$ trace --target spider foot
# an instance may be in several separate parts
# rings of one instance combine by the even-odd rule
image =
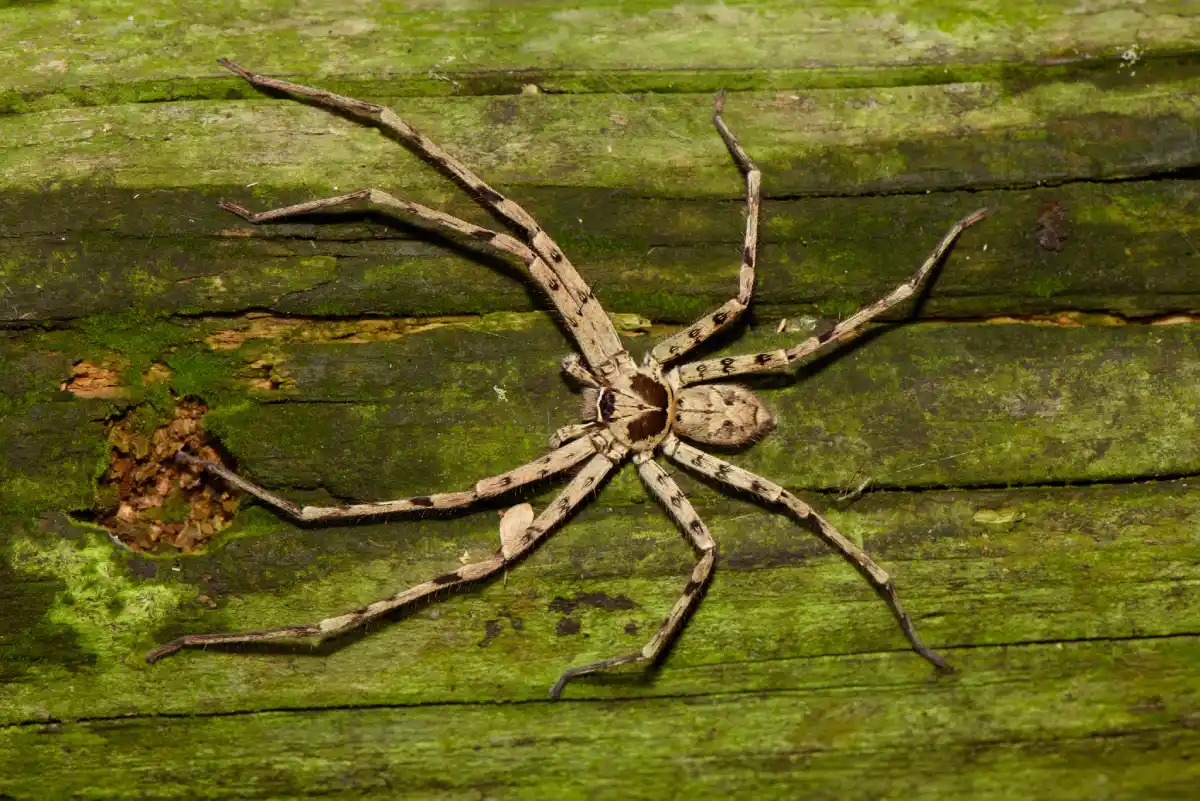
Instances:
[[[932,665],[939,673],[947,675],[955,673],[955,669],[946,662],[945,658],[936,652],[922,645],[914,646],[915,651]]]
[[[889,603],[897,613],[897,617],[901,627],[913,650],[931,664],[940,674],[951,674],[955,672],[953,667],[946,662],[945,658],[925,645],[918,635],[909,615],[901,608],[889,581],[885,588],[889,596]]]
[[[165,657],[180,651],[185,646],[185,638],[179,638],[156,648],[147,653],[144,660],[148,664],[152,664]]]
[[[230,212],[250,222],[254,222],[256,215],[244,207],[221,199],[217,205],[222,209]]]
[[[181,466],[207,468],[213,464],[211,461],[199,458],[183,450],[180,450],[175,453],[173,458],[177,465]]]
[[[646,659],[640,651],[632,654],[616,657],[586,665],[565,669],[550,691],[551,700],[559,700],[567,683],[577,677],[611,669],[622,665],[635,663]]]

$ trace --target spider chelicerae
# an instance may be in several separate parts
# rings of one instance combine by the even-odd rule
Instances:
[[[491,558],[470,564],[362,608],[315,623],[249,632],[185,635],[148,653],[148,663],[190,646],[330,638],[444,590],[492,576],[526,555],[593,493],[607,477],[630,458],[650,493],[657,498],[695,550],[698,558],[683,592],[650,640],[640,651],[565,670],[549,693],[558,699],[568,680],[632,663],[652,664],[679,633],[713,573],[717,552],[713,537],[671,475],[655,459],[660,456],[713,481],[750,494],[793,515],[858,568],[892,610],[913,649],[940,670],[949,670],[943,658],[923,644],[896,594],[889,575],[810,506],[779,485],[710,454],[685,441],[720,446],[744,445],[766,434],[774,416],[749,389],[724,379],[786,367],[828,346],[847,340],[872,318],[912,296],[962,231],[985,216],[983,208],[954,224],[915,273],[886,296],[797,346],[757,354],[680,362],[689,352],[739,319],[751,301],[754,282],[762,175],[722,119],[723,93],[716,96],[712,121],[745,179],[747,215],[737,295],[715,311],[653,346],[639,368],[630,358],[605,311],[560,248],[523,208],[504,196],[385,107],[250,72],[224,58],[218,62],[256,87],[282,92],[375,126],[448,174],[478,202],[521,236],[491,230],[373,188],[257,213],[223,201],[220,206],[255,224],[334,208],[366,205],[391,216],[413,218],[469,237],[485,246],[520,259],[552,302],[582,353],[565,357],[562,370],[583,387],[582,420],[554,432],[547,455],[500,475],[483,479],[470,489],[383,502],[327,507],[297,505],[249,481],[220,464],[180,453],[178,459],[199,466],[302,523],[459,508],[554,475],[576,469],[564,490],[536,518],[529,503],[513,506],[500,520],[500,548]]]

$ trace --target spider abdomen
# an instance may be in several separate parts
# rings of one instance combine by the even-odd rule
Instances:
[[[679,435],[697,442],[725,446],[735,446],[756,440],[767,433],[774,424],[774,415],[748,388],[731,384],[708,384],[685,388],[677,395],[673,429]]]

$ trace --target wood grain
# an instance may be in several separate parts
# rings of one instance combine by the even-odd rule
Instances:
[[[1199,8],[1174,2],[991,3],[637,3],[202,4],[182,11],[162,3],[11,4],[0,9],[0,522],[0,798],[389,796],[444,797],[1185,798],[1197,781],[1200,542],[1200,243],[1197,121]],[[301,530],[248,503],[219,541],[197,554],[132,554],[85,518],[101,494],[109,423],[133,412],[152,422],[186,395],[209,405],[205,423],[247,475],[300,502],[379,499],[462,487],[539,454],[554,428],[573,421],[578,399],[556,369],[570,345],[516,266],[369,214],[252,229],[215,208],[221,197],[256,209],[374,185],[483,223],[488,219],[426,166],[374,131],[253,90],[218,73],[214,58],[389,104],[528,207],[569,251],[635,353],[734,295],[742,224],[739,177],[708,120],[712,93],[727,89],[726,118],[765,173],[760,284],[750,321],[706,354],[789,346],[910,275],[949,223],[983,204],[994,214],[964,235],[925,296],[831,357],[750,384],[780,416],[775,432],[731,459],[800,493],[890,570],[923,635],[958,671],[938,677],[915,655],[862,578],[791,521],[684,475],[677,477],[722,547],[717,575],[696,616],[659,670],[580,680],[554,705],[546,691],[563,668],[631,650],[661,621],[690,569],[688,549],[629,469],[615,477],[565,529],[510,574],[323,648],[188,652],[148,668],[144,651],[180,633],[305,623],[367,603],[499,548],[497,510],[526,499],[540,508],[554,487],[540,486],[462,516]],[[83,398],[61,389],[78,361],[107,366],[121,386],[112,398]]]

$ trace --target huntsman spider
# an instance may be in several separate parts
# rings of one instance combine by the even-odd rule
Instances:
[[[582,386],[583,419],[554,432],[546,455],[501,475],[483,479],[469,489],[389,501],[336,506],[299,506],[217,464],[180,452],[179,459],[198,466],[302,524],[459,508],[567,471],[576,471],[556,499],[535,516],[529,503],[513,506],[501,520],[501,548],[486,560],[471,563],[361,608],[311,624],[235,633],[188,634],[149,652],[148,663],[187,647],[287,640],[323,641],[448,589],[494,576],[533,550],[628,459],[648,489],[681,530],[698,556],[688,582],[656,632],[640,650],[565,670],[549,692],[556,699],[571,679],[631,664],[653,665],[681,630],[713,574],[718,549],[713,537],[671,475],[659,464],[658,457],[789,513],[852,563],[888,604],[913,650],[941,670],[948,670],[945,660],[922,642],[898,598],[888,573],[805,502],[779,485],[704,451],[692,443],[729,447],[750,443],[770,431],[774,416],[751,390],[726,379],[787,367],[827,347],[848,340],[870,320],[913,295],[964,229],[986,216],[983,208],[953,224],[915,274],[882,298],[793,347],[753,354],[682,362],[697,346],[734,324],[748,308],[754,286],[762,175],[723,120],[723,93],[716,96],[712,121],[745,180],[747,213],[737,295],[716,310],[656,344],[636,367],[594,294],[558,246],[521,206],[501,194],[461,163],[385,107],[250,72],[224,58],[218,62],[257,88],[281,92],[378,128],[438,168],[518,235],[494,231],[373,188],[256,213],[224,201],[220,206],[254,224],[337,208],[365,206],[397,218],[411,218],[471,238],[482,246],[518,258],[550,299],[581,352],[564,358],[561,369]]]

